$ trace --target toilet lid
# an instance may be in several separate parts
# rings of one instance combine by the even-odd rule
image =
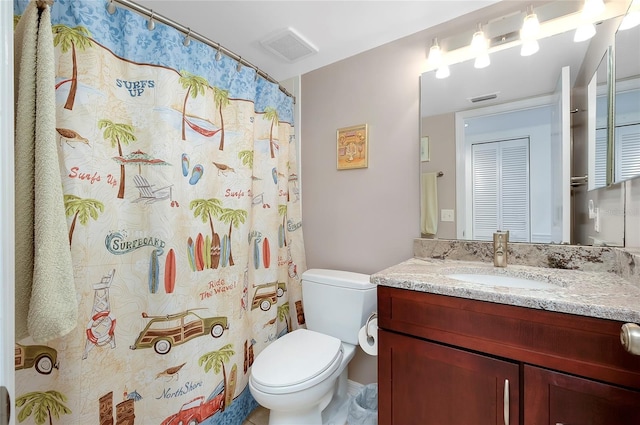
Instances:
[[[307,388],[322,380],[338,368],[342,358],[342,344],[340,340],[334,337],[305,329],[299,329],[281,337],[265,348],[256,358],[253,365],[251,374],[253,381],[266,391],[270,388],[275,391],[279,388],[292,386],[304,383],[303,387]]]

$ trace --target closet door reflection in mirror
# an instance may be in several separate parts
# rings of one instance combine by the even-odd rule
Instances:
[[[607,50],[603,56],[588,86],[588,147],[589,171],[588,186],[589,190],[605,187],[612,182],[612,171],[609,172],[609,178],[607,178],[607,165],[612,161],[612,157],[608,155],[609,137],[610,133],[609,122],[610,99],[609,92],[609,50]],[[612,166],[608,168],[612,170]]]
[[[614,132],[615,159],[614,164],[614,181],[619,182],[640,176],[640,50],[639,46],[640,34],[640,25],[625,29],[622,24],[615,35],[615,98],[614,121],[615,125]],[[640,11],[630,10],[627,16],[632,13],[640,13]],[[640,3],[636,6],[640,10]]]

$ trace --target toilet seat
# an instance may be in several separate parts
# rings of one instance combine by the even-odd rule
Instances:
[[[272,394],[282,394],[300,391],[313,386],[327,378],[340,366],[343,354],[342,344],[340,340],[334,337],[305,329],[299,329],[281,337],[265,348],[257,357],[252,367],[251,380],[254,387],[260,391]]]

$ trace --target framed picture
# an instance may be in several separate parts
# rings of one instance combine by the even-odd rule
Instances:
[[[422,162],[430,161],[429,141],[429,137],[427,136],[423,136],[425,137],[421,137],[420,152],[420,158]]]
[[[337,129],[337,169],[340,170],[362,168],[368,168],[368,129],[367,124],[364,124],[355,126]]]

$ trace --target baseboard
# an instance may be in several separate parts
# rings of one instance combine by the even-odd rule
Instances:
[[[358,394],[364,386],[363,384],[350,380],[348,380],[347,394],[350,396],[354,396]]]

